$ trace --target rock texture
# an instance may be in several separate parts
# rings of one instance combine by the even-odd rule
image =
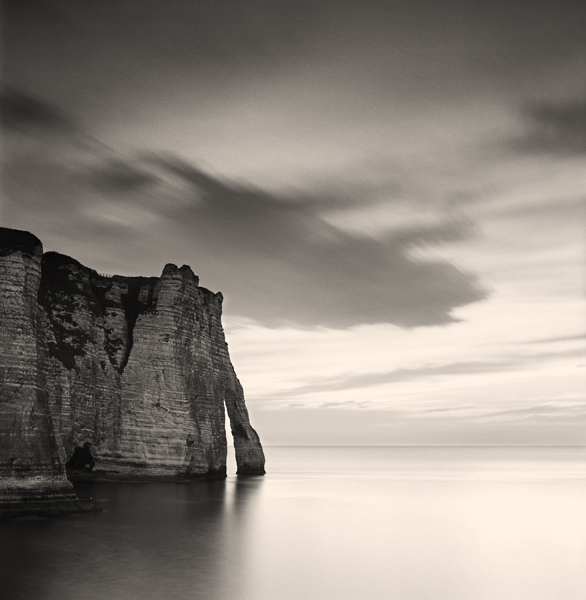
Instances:
[[[146,480],[191,480],[226,476],[225,404],[233,433],[239,474],[264,474],[264,457],[258,436],[250,424],[241,386],[231,364],[221,322],[222,296],[202,288],[189,266],[166,265],[160,278],[103,276],[68,257],[55,253],[42,254],[41,242],[29,233],[0,228],[1,321],[0,326],[0,475],[0,504],[11,495],[24,498],[35,481],[38,489],[55,490],[56,497],[73,493],[64,475],[64,464],[75,448],[89,441],[97,468],[91,473],[69,473],[71,478]]]
[[[47,390],[46,373],[48,355],[44,337],[43,321],[37,298],[41,277],[42,246],[39,240],[31,234],[0,229],[0,517],[31,516],[38,514],[58,514],[97,509],[92,502],[78,500],[71,485],[65,477],[63,449],[56,438]]]

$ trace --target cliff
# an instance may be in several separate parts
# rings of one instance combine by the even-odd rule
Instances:
[[[55,495],[73,493],[65,475],[65,463],[77,447],[89,441],[95,464],[93,472],[68,471],[70,479],[183,480],[226,477],[225,411],[230,420],[239,474],[264,474],[264,457],[258,436],[250,424],[242,390],[231,363],[221,323],[222,297],[201,287],[190,268],[167,265],[159,278],[103,276],[68,257],[55,253],[42,254],[41,242],[29,233],[0,228],[0,370],[0,509],[7,502],[25,501],[31,484],[40,490],[55,489]]]

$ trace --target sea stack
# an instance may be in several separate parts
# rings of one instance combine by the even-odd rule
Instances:
[[[167,265],[160,277],[104,276],[64,255],[51,252],[43,254],[41,242],[29,232],[0,228],[0,478],[0,516],[22,513],[72,512],[92,509],[91,503],[78,501],[66,476],[65,466],[77,448],[87,445],[96,464],[91,469],[67,469],[69,479],[148,481],[160,480],[181,481],[226,477],[225,409],[229,417],[235,448],[238,474],[264,474],[264,456],[258,435],[250,425],[242,389],[229,358],[221,322],[222,296],[199,286],[198,279],[188,266]]]

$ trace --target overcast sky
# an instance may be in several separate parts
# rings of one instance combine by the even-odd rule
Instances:
[[[5,2],[2,24],[3,226],[29,230],[42,239],[45,249],[66,253],[102,273],[159,275],[165,263],[190,264],[204,286],[225,294],[224,321],[233,363],[244,386],[253,423],[265,444],[586,444],[584,257],[586,168],[586,9],[577,1],[236,0],[16,0]]]

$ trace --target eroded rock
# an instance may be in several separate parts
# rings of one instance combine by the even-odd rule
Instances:
[[[72,484],[65,478],[64,451],[55,434],[47,385],[48,348],[46,342],[42,311],[38,305],[37,298],[41,277],[42,245],[36,237],[28,233],[0,229],[0,518],[46,514],[59,514],[97,509],[92,502],[77,500]]]
[[[0,279],[1,285],[0,378],[0,502],[5,494],[2,482],[24,469],[33,477],[44,477],[62,485],[63,493],[73,493],[64,475],[64,464],[75,448],[89,441],[96,464],[90,476],[95,479],[158,480],[190,480],[226,476],[225,405],[234,437],[238,474],[264,474],[264,456],[258,436],[250,424],[242,389],[231,364],[221,322],[222,296],[201,287],[189,266],[166,265],[160,277],[104,277],[69,257],[52,252],[43,255],[40,241],[29,233],[0,228]]]

